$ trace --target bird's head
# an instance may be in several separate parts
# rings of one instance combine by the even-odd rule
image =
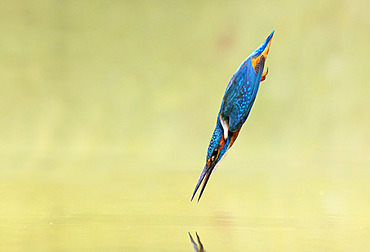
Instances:
[[[222,159],[227,151],[231,146],[236,139],[236,135],[229,132],[228,131],[225,135],[224,130],[227,130],[222,127],[220,120],[217,120],[217,124],[212,136],[210,143],[208,147],[206,159],[206,163],[197,184],[195,189],[191,201],[193,199],[200,185],[203,180],[203,185],[200,192],[198,200],[200,199],[212,172],[217,165]]]

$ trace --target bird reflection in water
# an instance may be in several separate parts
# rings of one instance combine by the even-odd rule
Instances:
[[[190,232],[188,232],[191,242],[193,245],[195,251],[198,252],[205,252],[205,250],[202,243],[201,242],[199,237],[196,231],[197,242],[200,244],[198,244],[194,241],[192,236],[191,236]]]

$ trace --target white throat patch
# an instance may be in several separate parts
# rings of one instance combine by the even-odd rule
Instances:
[[[227,122],[224,120],[223,119],[221,115],[220,116],[220,121],[223,128],[225,142],[228,137],[228,127],[229,129]]]

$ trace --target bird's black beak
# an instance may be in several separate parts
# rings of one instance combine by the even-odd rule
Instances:
[[[203,180],[204,181],[198,198],[198,203],[203,193],[208,181],[213,170],[215,166],[216,165],[211,163],[210,165],[206,165],[203,170],[196,186],[192,196],[191,201],[192,201],[195,195],[199,188],[199,187]]]

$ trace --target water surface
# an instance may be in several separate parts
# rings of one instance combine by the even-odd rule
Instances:
[[[195,174],[181,173],[139,174],[118,172],[114,174],[69,174],[64,181],[56,181],[51,177],[35,180],[36,173],[20,179],[2,181],[0,190],[7,193],[2,195],[1,219],[2,249],[18,251],[30,250],[35,251],[73,250],[106,251],[192,251],[192,244],[188,232],[196,239],[196,231],[207,251],[288,251],[364,251],[369,247],[370,221],[369,187],[366,179],[355,177],[338,178],[334,180],[326,178],[312,178],[272,175],[263,173],[249,174],[228,173],[218,170],[200,203],[190,202],[193,184],[196,180]]]

